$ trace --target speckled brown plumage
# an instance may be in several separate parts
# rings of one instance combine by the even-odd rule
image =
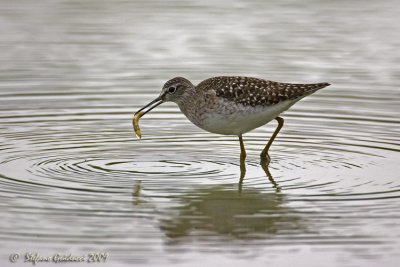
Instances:
[[[272,81],[249,77],[242,77],[220,76],[221,77],[216,77],[205,80],[196,86],[196,90],[204,90],[202,91],[215,90],[216,96],[248,106],[264,106],[273,105],[286,100],[290,100],[305,96],[329,85],[328,83],[302,84],[281,83]]]

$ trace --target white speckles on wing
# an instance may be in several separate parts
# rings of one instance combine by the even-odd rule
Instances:
[[[199,90],[215,90],[217,96],[229,100],[245,105],[249,105],[254,107],[259,105],[264,106],[273,105],[286,100],[289,100],[304,96],[329,85],[328,83],[306,84],[296,84],[282,83],[249,77],[239,77],[221,76],[208,79],[200,83],[196,88]],[[222,89],[227,87],[229,85],[229,91]]]

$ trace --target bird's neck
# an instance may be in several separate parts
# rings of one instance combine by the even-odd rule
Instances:
[[[195,95],[195,90],[193,89],[188,89],[180,96],[178,101],[177,102],[177,103],[181,110],[185,110],[191,106],[192,103],[193,105],[193,100],[194,102],[196,98]]]
[[[194,123],[196,124],[197,123],[192,120],[195,116],[196,108],[195,110],[196,104],[195,102],[199,100],[198,96],[197,98],[196,96],[197,92],[196,92],[195,88],[192,89],[188,90],[185,92],[177,103],[180,109],[185,116]]]

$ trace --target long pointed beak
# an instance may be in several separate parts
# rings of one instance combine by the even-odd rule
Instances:
[[[162,103],[163,103],[162,95],[161,95],[146,105],[142,108],[137,111],[134,115],[133,120],[132,118],[133,127],[137,137],[140,138],[141,138],[141,132],[139,126],[139,119],[144,115]],[[147,108],[148,108],[145,112],[141,112]]]
[[[141,112],[147,108],[150,107],[147,111],[143,112],[140,117],[141,117],[156,107],[162,103],[163,103],[163,101],[160,95],[159,97],[158,97],[146,105],[142,108],[137,111],[134,115],[139,114],[137,113]]]

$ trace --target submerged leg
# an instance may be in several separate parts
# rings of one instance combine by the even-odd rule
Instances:
[[[243,141],[242,135],[239,135],[240,149],[241,149],[240,160],[243,161],[244,161],[246,157],[246,153]]]
[[[265,147],[260,155],[261,161],[262,163],[264,160],[264,164],[269,165],[270,159],[268,152],[270,147],[280,130],[283,126],[284,122],[284,119],[280,117],[276,117],[275,119],[277,120],[278,124],[278,125],[275,131]]]
[[[276,193],[277,193],[281,192],[281,188],[274,179],[272,175],[269,170],[268,163],[267,165],[266,159],[261,159],[261,163],[260,163],[267,177],[275,189]]]
[[[241,149],[240,158],[240,168],[241,174],[240,172],[239,189],[239,193],[241,193],[242,189],[243,180],[246,173],[246,169],[245,164],[246,153],[242,137],[242,135],[239,135],[240,149]]]

